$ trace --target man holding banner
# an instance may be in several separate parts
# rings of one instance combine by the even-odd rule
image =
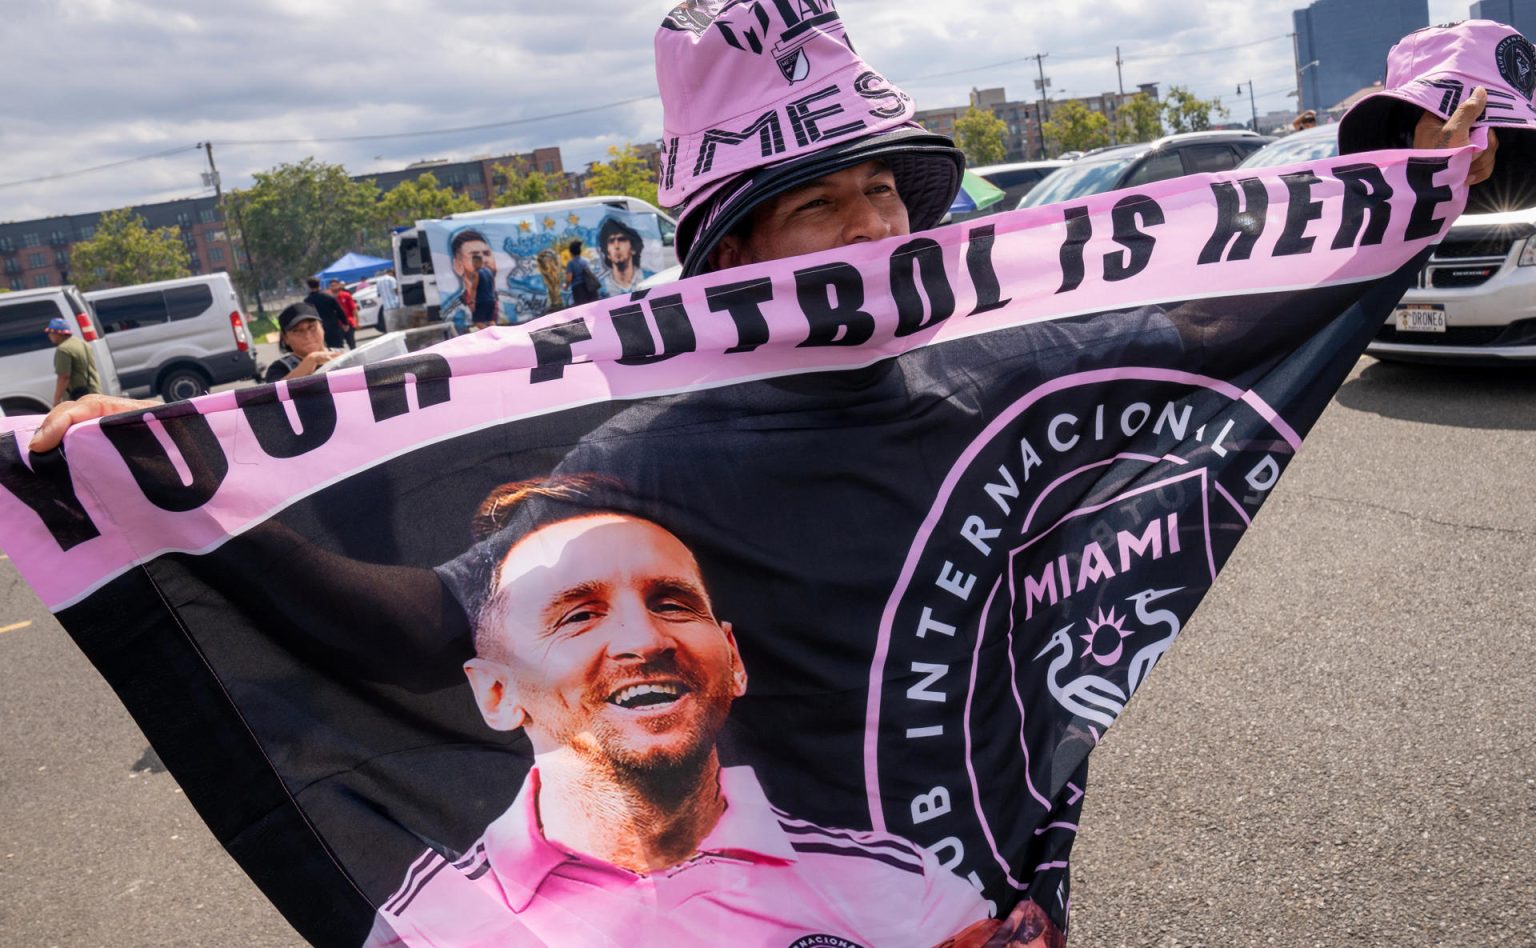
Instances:
[[[3,443],[4,510],[19,541],[14,559],[131,705],[185,698],[200,714],[152,715],[146,732],[237,857],[301,931],[317,941],[358,944],[379,909],[433,939],[409,904],[444,885],[509,886],[474,909],[491,932],[514,926],[511,891],[545,877],[501,868],[481,845],[514,813],[526,842],[566,842],[562,864],[622,874],[658,894],[677,867],[722,857],[709,833],[758,808],[732,770],[746,764],[774,803],[830,838],[904,846],[934,887],[961,878],[1005,919],[966,930],[956,943],[1062,944],[1070,899],[1068,868],[1088,754],[1184,625],[1337,386],[1474,185],[1493,172],[1490,151],[1459,147],[1489,100],[1480,89],[1422,123],[1431,154],[1378,153],[1262,174],[1197,176],[910,237],[937,224],[958,185],[962,161],[948,141],[910,126],[912,102],[854,54],[831,5],[686,3],[672,10],[657,37],[658,76],[667,113],[662,200],[683,206],[677,239],[688,280],[641,299],[622,299],[306,385],[236,393],[143,418],[113,418],[72,435],[70,459],[92,491],[80,498],[54,455],[30,469]],[[457,627],[450,601],[475,620],[505,587],[545,584],[514,604],[559,622],[567,593],[592,593],[619,551],[650,551],[650,589],[696,589],[689,604],[652,598],[687,625],[710,676],[669,672],[568,691],[587,718],[547,732],[556,635],[521,639],[532,658],[457,643],[481,721],[513,730],[485,756],[458,726],[466,688],[401,685]],[[385,601],[405,574],[435,598],[406,637],[376,621],[270,611],[245,585],[223,590],[221,560],[249,558],[272,521],[286,542],[356,559]],[[613,717],[630,736],[705,762],[687,782],[691,828],[641,860],[592,835],[615,815],[603,808],[574,823],[564,808],[592,786],[590,767],[634,748],[601,740]],[[594,517],[541,519],[486,547],[496,582],[465,581],[454,537],[439,530],[508,477],[546,480],[595,473],[625,482],[647,512],[607,507],[598,544]],[[738,943],[805,946],[853,943],[861,929],[824,931],[788,900],[756,911],[779,929]],[[140,616],[185,674],[168,676],[163,655],[111,647],[109,617]],[[56,410],[36,433],[34,451],[54,446],[68,423],[133,404],[102,399]],[[927,946],[955,932],[921,923],[927,902],[908,899],[908,931],[874,943]],[[1495,88],[1516,136],[1536,128],[1530,88]],[[354,652],[400,667],[377,683],[344,677]],[[541,779],[570,765],[582,787],[544,805]],[[655,898],[630,918],[637,938],[680,907]],[[724,923],[690,935],[700,945],[732,939]],[[525,795],[509,801],[506,774],[522,772]],[[713,888],[698,894],[715,906],[742,893]],[[574,622],[600,624],[573,602]]]

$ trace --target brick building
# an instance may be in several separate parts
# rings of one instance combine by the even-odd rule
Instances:
[[[14,290],[88,281],[85,277],[71,273],[70,254],[74,243],[92,238],[103,212],[91,212],[0,224],[0,284]],[[229,270],[233,264],[233,254],[221,214],[214,197],[200,197],[132,207],[131,211],[141,217],[150,230],[166,227],[176,228],[187,251],[192,272],[198,274]]]
[[[510,165],[525,173],[533,171],[557,177],[555,198],[577,197],[581,194],[579,176],[564,170],[560,147],[543,147],[528,153],[478,157],[463,161],[434,160],[412,163],[402,170],[354,176],[354,180],[373,182],[385,193],[406,180],[414,180],[426,173],[433,174],[439,186],[448,187],[486,207],[490,207],[495,196],[506,183],[505,178],[496,170],[497,166]]]
[[[1004,161],[1013,162],[1042,158],[1039,113],[1041,104],[1039,100],[1025,101],[1008,100],[1004,88],[972,89],[967,105],[921,110],[916,113],[915,120],[932,132],[953,137],[957,120],[973,107],[991,112],[1006,125]],[[1119,93],[1107,92],[1092,96],[1046,101],[1045,120],[1049,121],[1052,110],[1069,101],[1079,102],[1092,111],[1105,114],[1112,124],[1117,120],[1119,106],[1136,94],[1143,93],[1157,101],[1159,93],[1157,83],[1142,84],[1135,92]]]

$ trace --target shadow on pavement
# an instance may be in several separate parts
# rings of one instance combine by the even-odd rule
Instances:
[[[1536,432],[1536,365],[1491,368],[1423,365],[1374,361],[1343,385],[1335,399],[1345,407],[1386,417],[1463,428]]]

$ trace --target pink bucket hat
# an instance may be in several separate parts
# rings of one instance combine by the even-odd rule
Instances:
[[[1493,177],[1472,189],[1468,209],[1474,211],[1521,208],[1536,205],[1536,53],[1536,47],[1512,27],[1489,20],[1469,20],[1458,23],[1421,29],[1404,38],[1388,53],[1385,89],[1358,102],[1341,120],[1339,134],[1340,153],[1408,146],[1422,110],[1447,119],[1475,87],[1482,86],[1488,91],[1488,104],[1475,124],[1497,130],[1498,146]]]
[[[877,158],[889,163],[914,231],[933,227],[943,217],[959,188],[965,160],[951,140],[915,126],[913,101],[855,54],[832,0],[685,0],[668,13],[655,37],[657,76],[665,115],[659,200],[679,213],[676,247],[686,277],[709,270],[708,257],[719,239],[743,222],[762,201],[835,171]]]

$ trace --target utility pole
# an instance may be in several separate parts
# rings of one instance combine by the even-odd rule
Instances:
[[[1116,58],[1118,96],[1110,126],[1112,144],[1118,145],[1118,118],[1119,110],[1123,103],[1125,93],[1123,79],[1123,62],[1120,47],[1115,46]]]
[[[215,188],[217,206],[225,219],[225,235],[230,245],[232,254],[236,253],[236,240],[229,236],[228,217],[219,174],[214,161],[212,144],[210,140],[201,143],[207,157],[210,171],[205,177],[205,184],[210,184]],[[243,227],[239,222],[237,210],[236,215],[236,229],[240,234],[239,249],[244,255],[246,268],[249,275],[256,303],[256,309],[259,314],[264,314],[264,307],[261,299],[256,272],[244,240]],[[238,267],[238,255],[234,261]]]
[[[1047,109],[1047,92],[1050,82],[1043,72],[1043,59],[1047,58],[1049,54],[1036,54],[1037,65],[1040,78],[1036,81],[1036,86],[1040,91],[1040,109],[1037,117],[1040,134],[1040,160],[1046,160],[1045,132],[1044,125],[1048,118]]]

